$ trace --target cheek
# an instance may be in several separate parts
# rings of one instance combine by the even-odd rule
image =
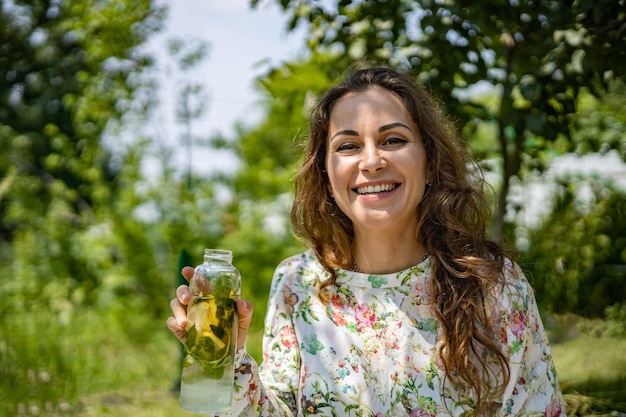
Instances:
[[[337,161],[332,158],[328,158],[327,161],[326,166],[329,183],[329,188],[333,191],[337,191],[340,189],[342,180],[345,176],[341,168],[341,165],[337,163]]]
[[[327,187],[333,199],[337,199],[341,191],[341,185],[338,181],[337,176],[329,172],[329,181]]]
[[[411,167],[413,169],[413,173],[419,178],[423,179],[428,178],[430,170],[428,164],[426,160],[425,155],[419,155],[408,158],[407,160],[403,161],[405,166]]]

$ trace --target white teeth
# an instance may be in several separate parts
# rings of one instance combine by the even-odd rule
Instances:
[[[379,184],[381,185],[370,186],[366,186],[357,188],[356,191],[360,194],[369,194],[374,193],[387,192],[391,191],[396,188],[396,184]]]

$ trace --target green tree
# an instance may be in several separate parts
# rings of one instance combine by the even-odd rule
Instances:
[[[87,293],[80,297],[85,302],[93,301],[91,291],[98,286],[98,277],[76,250],[76,242],[96,224],[101,209],[117,198],[121,167],[103,143],[104,131],[127,112],[148,106],[149,102],[133,102],[145,79],[140,74],[152,61],[140,49],[148,37],[160,28],[163,11],[150,1],[111,1],[59,2],[37,1],[2,1],[0,9],[0,103],[0,175],[3,185],[0,197],[0,234],[2,242],[2,256],[13,269],[10,276],[37,290],[53,276]]]
[[[557,313],[573,312],[588,317],[602,317],[607,306],[624,302],[626,298],[626,288],[624,284],[626,275],[626,193],[605,179],[573,177],[563,179],[558,185],[553,212],[540,227],[529,234],[530,248],[524,255],[524,263],[529,270],[539,303],[548,310]]]
[[[149,1],[2,1],[0,5],[0,185],[0,315],[0,410],[12,415],[23,414],[17,405],[32,404],[34,410],[43,410],[43,405],[72,400],[86,387],[81,376],[90,373],[90,380],[96,382],[101,350],[69,343],[98,340],[97,320],[80,319],[95,316],[96,305],[106,312],[108,330],[120,322],[121,334],[137,336],[140,324],[145,324],[137,313],[131,321],[132,312],[140,312],[151,319],[167,308],[166,295],[155,264],[153,245],[145,226],[134,214],[140,200],[134,186],[140,176],[142,157],[139,146],[126,149],[127,143],[114,130],[128,115],[142,113],[151,106],[150,94],[140,94],[153,85],[144,72],[152,60],[140,50],[148,38],[160,28],[164,10]],[[33,369],[45,376],[43,381],[31,376]],[[124,305],[115,301],[124,298]]]
[[[623,283],[626,278],[626,197],[624,189],[613,183],[609,177],[576,175],[553,178],[553,174],[548,170],[548,178],[536,177],[546,186],[556,181],[554,196],[542,203],[552,207],[551,213],[545,218],[536,218],[538,226],[528,226],[519,221],[515,233],[528,240],[521,252],[523,261],[533,278],[539,302],[543,308],[559,313],[571,312],[590,317],[601,317],[607,306],[626,301]],[[598,98],[586,93],[579,96],[578,111],[572,122],[575,128],[571,139],[582,155],[589,147],[609,148],[605,144],[614,141],[626,143],[626,115],[614,109],[626,107],[626,97],[623,84],[614,83],[608,93]],[[623,175],[617,165],[610,174],[615,180]],[[538,199],[534,198],[519,202],[523,212],[529,209],[524,207],[531,199],[535,206]]]
[[[335,55],[338,67],[344,67],[354,60],[371,59],[410,70],[437,93],[455,118],[467,126],[481,122],[493,123],[497,135],[497,153],[501,161],[495,233],[501,235],[511,178],[531,169],[542,168],[538,153],[556,149],[560,152],[576,150],[577,146],[571,142],[571,117],[575,113],[578,93],[585,88],[599,95],[613,78],[623,79],[626,37],[626,7],[623,0],[581,1],[488,0],[479,2],[421,0],[322,1],[316,0],[276,0],[288,16],[288,29],[292,30],[301,24],[307,26],[307,45],[313,51],[327,51]],[[498,105],[489,107],[467,92],[473,89],[495,92],[498,97]],[[588,149],[597,150],[596,143],[590,141]],[[605,144],[616,147],[621,144],[612,141]],[[259,0],[250,0],[254,7]]]

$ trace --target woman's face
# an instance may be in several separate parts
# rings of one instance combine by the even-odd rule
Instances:
[[[372,87],[364,91],[346,94],[335,103],[330,115],[326,163],[332,194],[338,206],[352,221],[356,231],[369,229],[402,230],[417,226],[416,208],[424,194],[426,181],[429,176],[425,150],[419,129],[398,97],[382,87]]]

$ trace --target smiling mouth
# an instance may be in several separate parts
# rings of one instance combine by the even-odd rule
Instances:
[[[381,193],[390,192],[397,188],[400,184],[379,184],[381,185],[370,186],[366,186],[355,188],[354,191],[361,195],[374,194]]]

